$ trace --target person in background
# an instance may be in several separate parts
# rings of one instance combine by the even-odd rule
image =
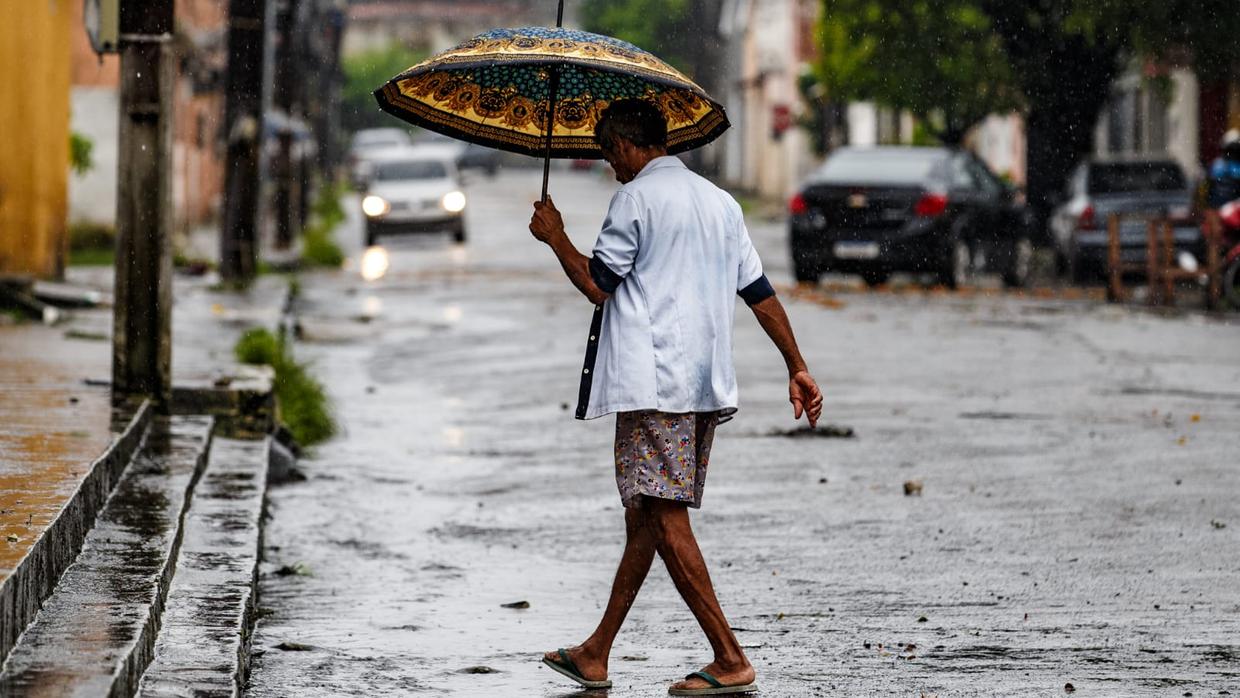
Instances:
[[[1240,129],[1231,129],[1223,137],[1221,155],[1212,163],[1209,174],[1208,207],[1216,209],[1231,201],[1240,200]]]

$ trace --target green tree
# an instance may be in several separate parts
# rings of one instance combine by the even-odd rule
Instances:
[[[341,122],[346,131],[395,125],[378,107],[372,92],[393,77],[424,59],[425,55],[399,43],[393,42],[382,48],[370,50],[345,57],[342,61],[342,69],[345,77],[341,98]]]
[[[583,30],[616,37],[656,54],[660,58],[687,73],[691,71],[693,62],[692,42],[686,39],[701,31],[693,29],[692,0],[583,0],[580,12]]]
[[[1240,12],[1235,11],[1234,0],[956,0],[932,3],[922,0],[824,0],[820,37],[824,54],[816,70],[834,99],[867,99],[909,111],[936,125],[939,138],[951,143],[986,113],[1017,107],[1025,114],[1028,141],[1027,182],[1029,201],[1043,218],[1075,162],[1090,149],[1095,121],[1110,96],[1111,84],[1127,62],[1139,56],[1163,57],[1187,63],[1206,74],[1218,74],[1235,67],[1240,56]]]
[[[838,101],[873,101],[914,114],[930,133],[946,143],[958,143],[969,127],[990,113],[1014,109],[1020,104],[1002,48],[986,14],[971,0],[939,2],[928,0],[824,0],[819,29],[822,50],[815,69],[830,99]]]

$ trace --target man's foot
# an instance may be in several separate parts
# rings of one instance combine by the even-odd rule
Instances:
[[[756,677],[756,673],[751,664],[746,663],[739,665],[725,667],[716,661],[701,670],[701,671],[710,675],[725,687],[744,686],[752,684]],[[699,676],[694,676],[671,685],[670,690],[695,690],[717,688],[712,684]]]
[[[589,681],[605,681],[608,676],[608,667],[606,658],[599,658],[591,654],[588,650],[581,646],[564,649],[564,651],[568,658],[580,673],[581,677]],[[544,661],[560,664],[565,663],[558,650],[554,650],[544,654]]]

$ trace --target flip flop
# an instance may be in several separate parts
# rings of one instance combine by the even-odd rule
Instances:
[[[585,678],[563,648],[557,650],[561,661],[557,662],[543,657],[542,662],[550,668],[571,679],[588,689],[599,689],[610,688],[613,683],[609,680],[594,681]]]
[[[688,689],[682,688],[669,688],[669,695],[678,696],[712,696],[717,695],[751,693],[759,691],[757,685],[753,683],[734,685],[724,685],[712,675],[704,671],[697,671],[686,676],[685,679],[699,678],[711,685],[707,688]]]

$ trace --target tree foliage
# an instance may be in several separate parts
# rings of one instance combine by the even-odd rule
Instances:
[[[693,62],[690,37],[701,33],[701,27],[695,27],[692,0],[583,0],[580,13],[583,30],[616,37],[649,51],[682,71],[689,72]]]
[[[1028,189],[1031,202],[1043,216],[1074,162],[1090,149],[1094,124],[1110,95],[1111,85],[1127,61],[1146,56],[1190,65],[1207,77],[1234,70],[1240,57],[1240,15],[1233,0],[911,0],[822,0],[823,13],[820,29],[822,56],[816,67],[817,75],[835,100],[869,100],[911,112],[929,123],[943,141],[953,142],[987,113],[1017,108],[1026,115],[1028,146]]]
[[[399,43],[393,42],[382,48],[370,50],[345,57],[342,61],[342,69],[345,77],[341,97],[341,117],[343,127],[348,131],[393,125],[393,121],[379,110],[373,92],[394,76],[424,59],[426,55],[413,50]]]
[[[984,12],[971,0],[940,2],[929,0],[824,0],[819,28],[821,54],[815,70],[831,98],[844,101],[873,101],[914,114],[936,135],[946,142],[958,142],[967,128],[990,113],[1019,107],[1019,93],[1012,86],[1012,78],[1001,44]]]

